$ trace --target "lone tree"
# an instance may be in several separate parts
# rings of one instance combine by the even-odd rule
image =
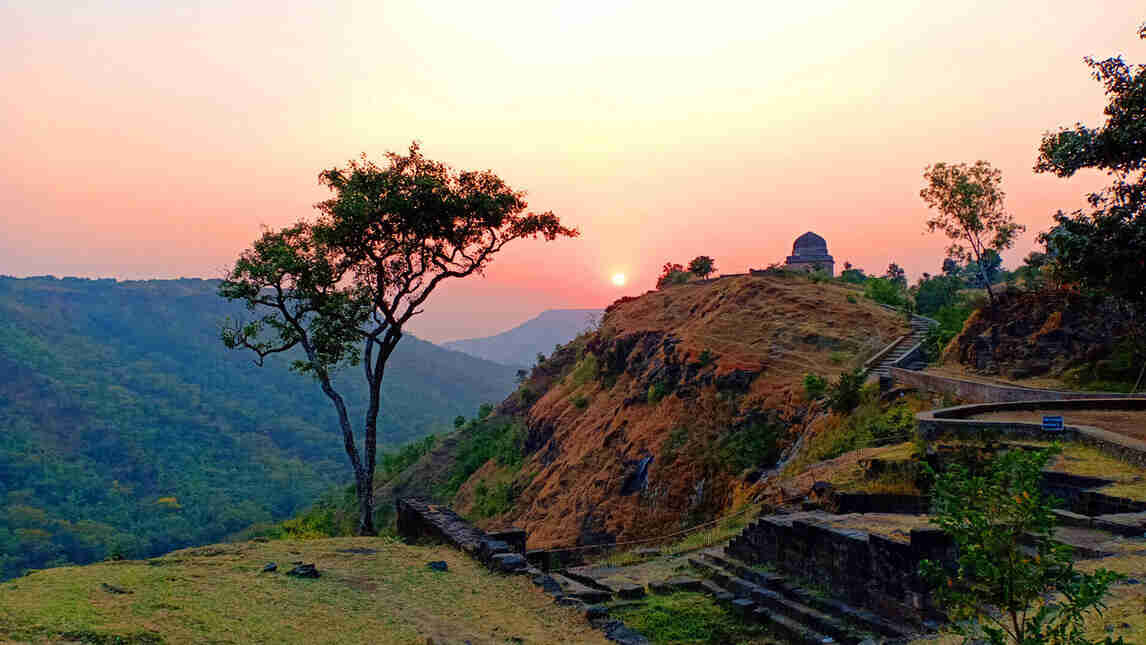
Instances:
[[[695,258],[688,264],[688,271],[704,280],[716,270],[715,261],[711,257],[702,255]]]
[[[1012,246],[1016,235],[1026,230],[1024,225],[1015,223],[1012,216],[1004,210],[1004,194],[1001,189],[1001,172],[985,161],[980,160],[971,165],[963,163],[951,164],[941,162],[927,167],[924,172],[925,186],[920,192],[920,196],[935,213],[926,223],[929,232],[940,230],[953,241],[947,252],[949,257],[968,263],[976,262],[990,299],[994,303],[994,295],[989,279],[983,271],[983,258],[988,251],[1000,252]]]
[[[357,534],[373,536],[373,485],[377,448],[377,423],[381,405],[380,390],[388,360],[402,336],[405,323],[418,314],[435,288],[445,280],[479,274],[510,241],[541,236],[546,240],[579,235],[575,229],[564,227],[554,213],[526,213],[525,194],[509,187],[492,171],[459,171],[425,157],[415,142],[406,156],[389,152],[383,168],[365,158],[319,174],[319,182],[332,190],[334,197],[317,205],[318,219],[265,233],[244,251],[219,287],[220,296],[243,302],[254,317],[247,321],[227,320],[220,335],[227,348],[251,350],[261,366],[265,357],[299,348],[290,369],[315,378],[337,413],[345,450],[354,472],[359,511]],[[339,368],[361,364],[369,398],[361,423],[361,450],[346,401],[332,385],[331,374]]]
[[[1119,56],[1098,61],[1088,57],[1085,61],[1097,81],[1103,84],[1109,103],[1105,109],[1106,123],[1096,129],[1079,124],[1072,128],[1044,134],[1035,171],[1069,178],[1080,169],[1091,168],[1105,171],[1112,179],[1111,185],[1101,192],[1089,195],[1090,212],[1080,210],[1068,215],[1060,211],[1055,216],[1056,226],[1040,236],[1051,256],[1052,270],[1060,280],[1079,284],[1108,293],[1121,300],[1128,310],[1132,337],[1141,358],[1146,352],[1146,233],[1146,65],[1129,66]],[[1145,24],[1139,28],[1139,38],[1146,39]],[[1141,370],[1134,390],[1141,386],[1143,376]]]

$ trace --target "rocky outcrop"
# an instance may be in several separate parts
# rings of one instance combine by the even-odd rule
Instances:
[[[962,333],[949,344],[945,352],[945,359],[954,360],[983,374],[1004,376],[1014,380],[1045,375],[1058,376],[1071,367],[1084,363],[1094,363],[1110,356],[1118,340],[1127,333],[1125,312],[1110,303],[1103,303],[1069,291],[1049,291],[1045,292],[1007,292],[1000,294],[994,307],[986,307],[973,313],[966,323]]]

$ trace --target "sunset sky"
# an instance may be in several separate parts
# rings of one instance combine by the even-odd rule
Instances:
[[[376,158],[420,140],[427,155],[461,168],[490,168],[528,194],[532,210],[551,210],[582,230],[582,238],[549,244],[525,241],[501,254],[484,279],[467,279],[441,291],[412,331],[432,341],[496,333],[547,308],[601,306],[652,287],[661,264],[710,254],[724,273],[781,262],[796,236],[811,229],[825,237],[835,258],[877,273],[896,260],[913,276],[938,269],[948,240],[925,233],[920,173],[929,162],[987,160],[1002,170],[1008,207],[1029,231],[1004,258],[1012,268],[1030,249],[1056,209],[1075,209],[1104,178],[1092,174],[1064,180],[1031,172],[1041,133],[1061,125],[1100,122],[1104,98],[1081,58],[1122,54],[1131,62],[1146,62],[1146,47],[1135,30],[1146,17],[1140,0],[931,2],[894,0],[793,2],[540,2],[293,2],[195,2],[16,0],[0,5],[0,274],[131,278],[218,277],[260,231],[313,215],[312,204],[325,197],[316,173],[363,153]],[[618,272],[629,276],[622,288],[610,279]]]

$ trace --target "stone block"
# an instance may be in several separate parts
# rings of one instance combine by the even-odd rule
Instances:
[[[502,573],[511,573],[524,572],[528,565],[526,559],[520,553],[500,553],[492,556],[490,563],[491,568],[496,571]]]

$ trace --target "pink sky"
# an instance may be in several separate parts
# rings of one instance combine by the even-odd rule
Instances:
[[[1101,11],[1068,1],[956,2],[558,2],[244,2],[159,3],[119,0],[88,4],[48,0],[0,5],[0,274],[139,278],[219,275],[264,226],[279,227],[312,214],[311,204],[323,198],[316,173],[365,152],[376,159],[418,138],[427,154],[461,168],[491,168],[528,193],[533,210],[553,210],[584,233],[580,239],[549,244],[525,241],[503,253],[486,276],[442,289],[412,331],[433,341],[495,333],[551,307],[593,307],[651,288],[661,264],[707,253],[727,273],[783,260],[796,236],[810,229],[824,235],[835,258],[878,273],[896,260],[913,276],[938,269],[947,240],[924,234],[921,171],[929,162],[986,159],[1002,170],[1009,208],[1030,230],[1004,258],[1010,267],[1026,255],[1055,210],[1081,207],[1084,193],[1103,184],[1095,174],[1064,180],[1031,173],[1041,132],[1063,125],[1100,122],[1105,99],[1080,59],[1122,54],[1131,62],[1146,62],[1146,46],[1134,34],[1144,16],[1139,2],[1102,0]],[[630,276],[624,289],[608,281],[618,271]]]

